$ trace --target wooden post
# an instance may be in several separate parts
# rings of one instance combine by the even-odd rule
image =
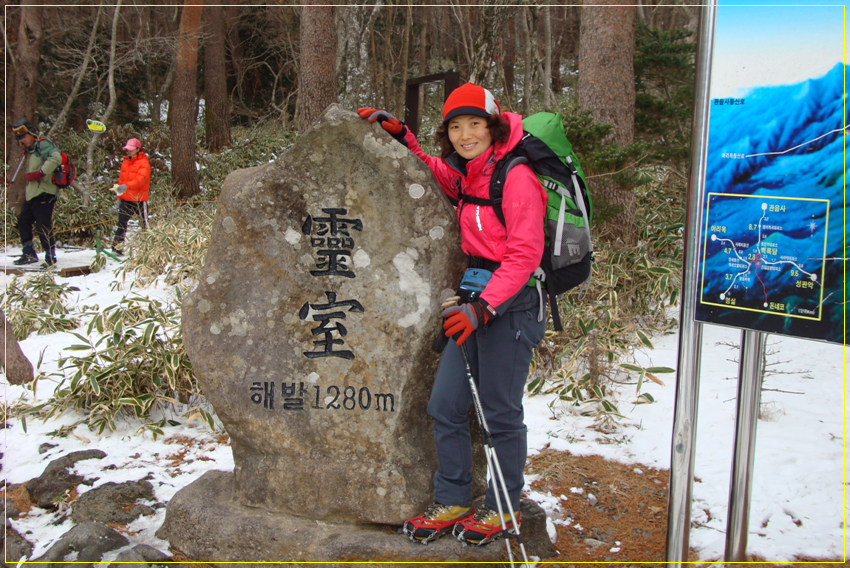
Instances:
[[[418,134],[418,130],[420,125],[421,115],[419,104],[419,89],[420,85],[430,83],[443,82],[444,86],[444,101],[447,99],[451,92],[460,86],[460,75],[456,72],[447,72],[411,79],[406,82],[405,115],[404,122],[414,135]]]

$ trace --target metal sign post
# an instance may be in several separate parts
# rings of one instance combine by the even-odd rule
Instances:
[[[736,430],[729,499],[725,555],[725,562],[746,562],[746,552],[750,499],[755,451],[755,444],[763,378],[763,363],[767,334],[750,330],[742,330],[738,385]]]
[[[677,567],[688,560],[690,516],[696,432],[702,326],[694,318],[697,294],[699,259],[698,255],[706,163],[706,147],[709,110],[709,85],[716,5],[713,1],[710,6],[703,6],[701,12],[696,64],[695,115],[692,133],[692,152],[688,207],[687,232],[683,265],[683,289],[681,303],[680,327],[675,410],[671,455],[666,553],[666,561]]]

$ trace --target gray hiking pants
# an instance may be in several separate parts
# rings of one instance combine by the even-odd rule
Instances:
[[[471,367],[513,508],[519,510],[520,493],[524,485],[523,471],[527,453],[527,436],[522,401],[533,350],[544,336],[546,322],[538,322],[539,296],[535,288],[528,288],[528,292],[520,295],[507,313],[497,317],[489,327],[477,330],[466,341]],[[468,506],[472,501],[472,454],[468,413],[473,402],[460,349],[451,339],[442,354],[428,406],[428,414],[433,417],[439,468],[434,476],[434,500],[440,504]],[[484,505],[497,511],[494,480],[490,481]]]

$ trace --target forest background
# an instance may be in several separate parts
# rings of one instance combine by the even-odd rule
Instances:
[[[559,306],[567,329],[550,333],[537,352],[532,392],[554,392],[597,418],[600,429],[612,429],[621,415],[609,384],[641,384],[673,369],[640,367],[633,359],[635,347],[652,348],[652,335],[674,329],[680,284],[685,197],[693,100],[694,40],[700,9],[695,3],[623,6],[594,2],[592,6],[551,6],[453,3],[440,7],[380,2],[370,6],[145,5],[126,3],[81,6],[7,5],[4,32],[6,60],[5,245],[17,242],[15,215],[23,201],[23,179],[9,183],[21,155],[8,125],[25,116],[75,161],[79,175],[72,189],[62,190],[55,214],[55,232],[62,245],[89,246],[112,231],[114,198],[106,191],[117,177],[125,141],[139,137],[154,169],[151,193],[152,231],[138,236],[122,269],[165,281],[179,289],[192,289],[202,265],[216,200],[228,172],[274,160],[331,104],[380,107],[403,118],[406,84],[410,79],[453,71],[492,90],[504,109],[527,115],[542,110],[558,112],[586,172],[594,204],[595,267],[590,289],[565,295]],[[18,410],[43,416],[69,406],[99,408],[85,420],[100,431],[128,409],[145,418],[166,397],[152,382],[114,390],[84,383],[64,400]],[[48,293],[7,289],[7,317],[18,338],[73,327],[74,315],[55,311],[61,285]],[[420,86],[420,141],[434,154],[431,138],[439,122],[443,96],[441,83]],[[164,350],[181,356],[175,389],[189,398],[200,393],[176,335]],[[162,324],[179,321],[179,293],[171,311],[162,313]],[[105,133],[85,128],[90,119],[105,123]],[[156,368],[157,350],[147,349],[150,368]],[[120,375],[120,362],[100,376]],[[654,402],[647,392],[638,401]],[[92,267],[104,266],[99,254]]]

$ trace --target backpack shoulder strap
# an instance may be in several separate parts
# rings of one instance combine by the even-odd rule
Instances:
[[[502,225],[506,225],[502,206],[502,202],[505,182],[510,171],[513,167],[519,164],[526,164],[529,162],[526,151],[525,146],[526,141],[533,136],[526,132],[523,137],[514,149],[501,159],[497,163],[492,174],[489,189],[489,200],[479,200],[479,204],[491,206]]]
[[[38,138],[35,145],[34,153],[42,159],[43,163],[46,159],[42,152],[42,143],[45,142],[52,145],[47,138]]]
[[[45,138],[38,138],[36,142],[36,147],[35,152],[40,156],[42,156],[43,144],[41,143],[47,143],[48,146],[47,151],[49,152],[51,148],[61,152],[49,139]]]

